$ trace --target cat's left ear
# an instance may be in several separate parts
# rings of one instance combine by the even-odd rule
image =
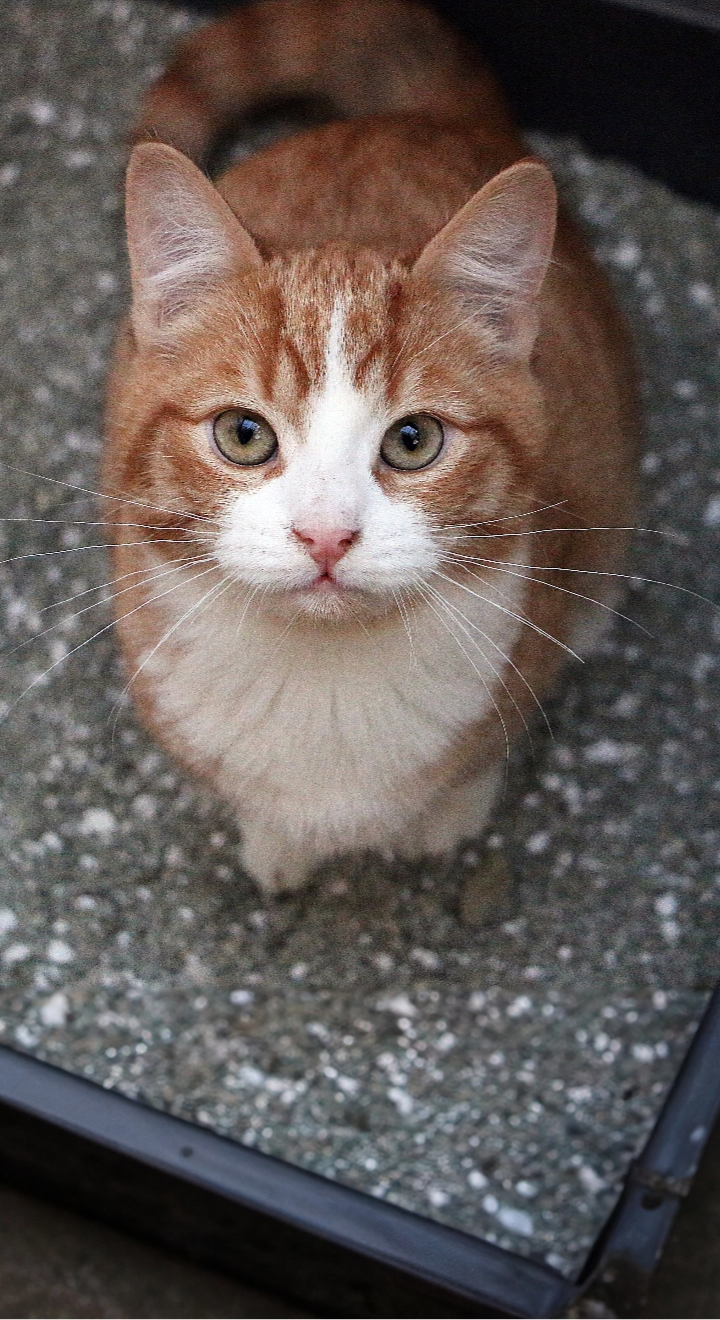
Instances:
[[[254,242],[219,193],[198,167],[176,149],[162,143],[144,143],[133,150],[128,168],[126,190],[126,219],[132,283],[132,323],[138,341],[145,344],[167,339],[209,288],[244,266],[262,266],[262,259]]]
[[[480,324],[490,329],[499,351],[509,358],[528,360],[538,331],[537,300],[551,260],[556,224],[557,198],[550,170],[538,162],[524,160],[493,177],[445,226],[426,246],[412,269],[455,295],[471,315],[476,315]]]

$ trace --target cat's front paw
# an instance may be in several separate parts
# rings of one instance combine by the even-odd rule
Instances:
[[[243,865],[264,895],[269,897],[297,890],[307,882],[316,864],[316,859],[305,850],[292,844],[272,831],[245,830],[242,852]]]

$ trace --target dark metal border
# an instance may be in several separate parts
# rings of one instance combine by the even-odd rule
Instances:
[[[688,1193],[708,1139],[720,1115],[720,985],[713,994],[682,1065],[651,1134],[641,1154],[629,1170],[620,1199],[591,1252],[579,1279],[580,1288],[605,1303],[617,1316],[638,1316],[652,1275],[683,1198]]]
[[[720,1108],[720,985],[713,995],[644,1150],[629,1170],[618,1202],[575,1284],[546,1266],[248,1148],[8,1048],[0,1046],[0,1178],[160,1242],[197,1259],[301,1300],[323,1314],[365,1317],[551,1317],[561,1315],[580,1296],[589,1295],[620,1316],[636,1317],[683,1196],[687,1193]]]
[[[5,1047],[0,1047],[0,1178],[90,1213],[295,1297],[333,1316],[554,1316],[566,1309],[575,1289],[552,1269],[278,1160]]]

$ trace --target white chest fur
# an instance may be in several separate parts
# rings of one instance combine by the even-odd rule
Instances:
[[[235,805],[245,832],[267,831],[318,858],[341,849],[388,846],[437,792],[436,765],[466,727],[490,712],[520,625],[516,616],[522,607],[522,583],[510,594],[506,580],[481,586],[482,601],[462,588],[443,583],[443,595],[464,617],[464,621],[436,599],[416,607],[407,617],[407,629],[396,615],[363,628],[279,621],[250,606],[243,619],[244,592],[233,588],[188,616],[145,663],[158,713],[195,758],[212,765],[216,788]],[[149,607],[157,616],[157,640],[185,614],[208,585],[188,583],[187,588]]]

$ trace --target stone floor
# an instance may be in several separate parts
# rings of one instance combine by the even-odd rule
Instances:
[[[311,1314],[286,1301],[111,1228],[0,1185],[0,1320],[112,1318],[215,1317],[303,1317]],[[691,1320],[718,1317],[720,1308],[720,1128],[714,1135],[690,1197],[682,1208],[656,1277],[642,1319],[683,1316]]]

